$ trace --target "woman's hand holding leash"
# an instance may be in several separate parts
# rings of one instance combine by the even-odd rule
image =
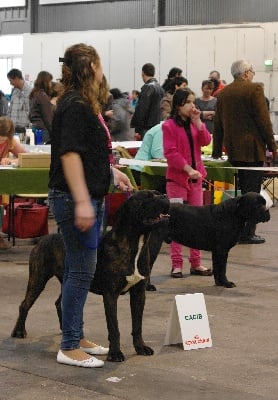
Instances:
[[[119,169],[111,167],[111,171],[113,175],[114,182],[114,186],[118,188],[123,191],[131,191],[135,190],[126,174],[122,173]]]

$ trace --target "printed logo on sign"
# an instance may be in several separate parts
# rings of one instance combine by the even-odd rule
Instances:
[[[185,341],[185,345],[188,346],[199,344],[208,343],[210,342],[210,338],[200,338],[199,335],[195,335],[193,339],[189,340],[187,340]]]
[[[185,320],[189,321],[192,320],[196,320],[200,319],[198,320],[202,319],[202,314],[194,314],[190,315],[185,315]]]

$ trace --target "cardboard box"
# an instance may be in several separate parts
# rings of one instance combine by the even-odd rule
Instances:
[[[18,158],[18,165],[19,167],[28,168],[48,168],[50,167],[50,163],[51,155],[48,153],[19,153]]]

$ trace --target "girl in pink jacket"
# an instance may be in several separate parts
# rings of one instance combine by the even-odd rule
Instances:
[[[203,205],[203,199],[202,180],[206,175],[206,171],[201,159],[201,147],[208,145],[211,141],[211,136],[205,125],[200,118],[200,112],[194,105],[195,98],[193,93],[189,88],[177,90],[173,97],[172,109],[170,117],[162,126],[163,134],[163,142],[164,154],[167,160],[168,166],[166,176],[166,187],[168,198],[174,202],[181,202],[185,201],[192,205],[199,206]],[[182,245],[172,241],[170,248],[170,253],[172,264],[171,276],[175,278],[182,278],[183,259],[182,254]],[[200,250],[190,248],[190,252],[189,261],[191,265],[190,273],[195,275],[208,276],[212,275],[211,269],[204,268],[201,264],[201,254]]]

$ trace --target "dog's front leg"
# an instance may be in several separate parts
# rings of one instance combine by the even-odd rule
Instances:
[[[62,293],[61,293],[58,298],[55,302],[55,305],[57,314],[59,321],[61,331],[62,329],[62,310],[61,303],[62,297]]]
[[[108,332],[109,348],[109,352],[107,356],[108,361],[118,362],[122,362],[125,358],[123,354],[120,349],[120,334],[118,326],[117,311],[117,306],[118,294],[104,291],[103,296],[104,305],[107,325]]]
[[[236,286],[234,282],[228,281],[228,280],[226,276],[226,270],[228,255],[229,250],[221,249],[219,248],[212,251],[213,271],[216,286],[223,286],[227,288],[231,288]]]
[[[130,289],[130,302],[132,321],[132,327],[133,343],[137,354],[142,355],[153,355],[154,352],[153,349],[145,345],[142,336],[142,324],[143,314],[145,303],[145,289],[146,283],[145,281],[141,281]]]

